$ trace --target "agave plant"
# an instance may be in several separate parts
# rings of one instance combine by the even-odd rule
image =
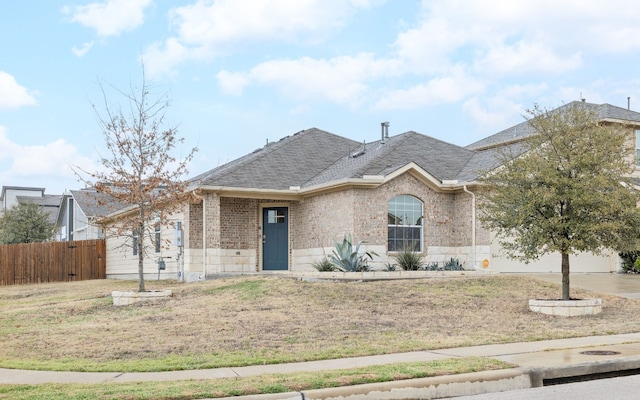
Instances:
[[[334,265],[336,269],[345,272],[358,272],[369,271],[368,260],[372,260],[373,256],[377,256],[376,252],[371,251],[360,254],[359,250],[362,243],[362,240],[353,246],[351,235],[345,235],[341,243],[334,241],[335,247],[332,252],[328,257],[329,261]]]

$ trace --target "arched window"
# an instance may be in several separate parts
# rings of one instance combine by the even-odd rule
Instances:
[[[415,197],[408,195],[400,195],[391,199],[388,204],[388,251],[407,251],[422,252],[423,234],[423,203]]]

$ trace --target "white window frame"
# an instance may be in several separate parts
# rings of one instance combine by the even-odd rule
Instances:
[[[405,194],[392,197],[387,204],[388,209],[387,212],[388,217],[387,232],[387,250],[390,252],[398,252],[404,250],[401,248],[397,248],[397,243],[403,240],[392,239],[390,233],[392,228],[396,229],[399,227],[413,229],[420,229],[419,240],[419,248],[412,251],[422,253],[424,250],[424,203],[416,196]],[[400,200],[408,200],[409,198],[415,202],[412,207],[401,209],[397,208],[393,209],[394,205],[393,202]],[[390,223],[391,215],[393,215],[396,221],[401,221],[401,223]],[[420,204],[419,213],[413,206]],[[404,240],[415,242],[415,239],[406,239]],[[414,223],[404,223],[408,221]]]

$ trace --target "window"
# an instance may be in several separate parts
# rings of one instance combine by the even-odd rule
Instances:
[[[132,242],[133,256],[138,255],[138,234],[136,230],[134,230],[132,234]]]
[[[74,238],[74,202],[72,198],[68,198],[68,206],[67,210],[68,222],[67,221],[68,229],[68,233],[69,235],[68,240],[73,242]]]
[[[636,167],[640,167],[640,130],[636,130],[635,133],[635,141],[636,155],[635,153],[636,159]]]
[[[415,197],[408,195],[400,195],[391,199],[388,204],[388,251],[409,251],[422,252],[423,234],[423,203]]]
[[[267,223],[272,224],[277,224],[284,223],[285,221],[285,211],[280,209],[272,209],[267,211]]]
[[[155,226],[155,241],[154,239],[155,245],[155,251],[156,253],[160,253],[161,251],[161,227],[159,223],[158,222]]]

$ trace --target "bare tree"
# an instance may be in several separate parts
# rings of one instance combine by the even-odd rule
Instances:
[[[128,92],[113,88],[128,101],[128,109],[111,106],[103,84],[99,83],[104,103],[102,111],[93,105],[102,129],[108,155],[99,155],[103,170],[84,173],[91,178],[82,180],[97,190],[100,204],[111,206],[111,214],[115,216],[106,232],[108,236],[126,238],[123,247],[135,247],[138,259],[138,291],[145,291],[144,276],[144,261],[148,254],[148,250],[155,241],[155,226],[168,224],[170,216],[182,206],[182,201],[187,195],[185,189],[186,183],[182,178],[188,173],[187,166],[198,149],[194,147],[179,159],[175,154],[177,145],[184,142],[184,138],[177,137],[177,127],[166,124],[166,112],[170,103],[166,94],[156,98],[150,97],[150,87],[146,82],[143,65],[141,87],[137,88],[131,85]]]

